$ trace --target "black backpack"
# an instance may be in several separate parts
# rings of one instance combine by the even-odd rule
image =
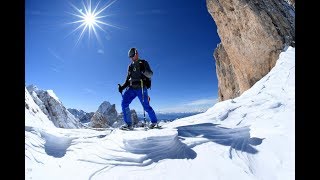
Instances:
[[[151,78],[145,77],[145,81],[144,82],[147,88],[147,89],[151,89]]]
[[[144,76],[143,82],[147,89],[151,89],[151,78],[145,77]],[[146,68],[145,64],[146,60],[139,60],[144,64],[142,65]],[[131,64],[129,68],[130,74],[132,71]]]

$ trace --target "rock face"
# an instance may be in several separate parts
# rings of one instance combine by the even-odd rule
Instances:
[[[137,125],[139,121],[136,111],[133,109],[130,110],[131,115],[131,119],[133,123],[133,125]],[[121,112],[118,118],[119,118],[118,122],[117,122],[113,125],[114,127],[118,127],[124,124],[123,115],[123,113]]]
[[[130,110],[131,115],[131,119],[133,123],[133,125],[134,125],[138,124],[139,120],[136,112],[133,108],[132,110]]]
[[[219,44],[215,50],[214,52],[214,56],[216,60],[216,71],[218,79],[218,100],[221,101],[226,100],[224,99],[234,98],[240,95],[239,85],[237,81],[233,81],[231,80],[236,79],[235,70],[234,66],[230,63],[230,60],[227,54],[224,49],[222,44]]]
[[[90,126],[94,128],[104,128],[109,127],[109,119],[108,121],[107,117],[103,116],[101,113],[97,112],[96,112],[91,119]]]
[[[39,107],[41,110],[56,127],[63,128],[82,128],[83,126],[79,121],[79,120],[72,115],[64,106],[60,100],[57,97],[52,90],[39,90],[36,86],[32,85],[26,87],[34,101]]]
[[[90,122],[89,125],[90,126],[94,128],[98,128],[115,127],[113,128],[119,127],[124,124],[123,115],[122,113],[118,114],[117,110],[116,112],[115,104],[111,105],[109,102],[105,101],[99,106],[99,107],[92,117]],[[133,120],[134,124],[137,124],[139,121],[137,114],[135,110],[130,110],[131,114],[131,119]]]
[[[43,111],[41,107],[38,105],[40,100],[38,98],[34,91],[31,91],[33,95],[31,95],[27,89],[26,87],[25,90],[25,126],[28,127],[35,127],[46,128],[50,127],[51,128],[56,126],[53,123]],[[38,102],[38,104],[34,101],[35,97]]]
[[[294,1],[290,3],[284,0],[271,1],[263,0],[206,0],[208,11],[213,18],[218,28],[218,34],[221,40],[221,44],[217,48],[214,53],[219,84],[219,101],[230,99],[238,96],[251,87],[274,67],[275,63],[278,58],[280,53],[284,50],[286,46],[291,46],[295,47],[295,16]]]
[[[111,105],[109,102],[105,101],[99,106],[99,107],[97,111],[96,111],[91,119],[90,126],[96,128],[103,128],[107,127],[112,126],[112,124],[118,120],[118,114],[115,107],[115,104]]]

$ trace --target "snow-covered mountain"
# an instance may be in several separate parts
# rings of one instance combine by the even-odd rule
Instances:
[[[94,114],[94,112],[92,112],[88,113],[82,110],[75,109],[73,108],[68,108],[67,110],[77,118],[79,119],[81,123],[86,123],[90,122],[90,120]]]
[[[34,85],[30,85],[25,88],[25,104],[26,124],[33,126],[32,122],[33,123],[39,124],[37,117],[41,117],[42,122],[47,125],[53,123],[54,127],[65,128],[78,128],[83,127],[79,120],[72,115],[64,106],[52,90],[40,90]],[[47,122],[48,118],[52,123]],[[42,115],[45,114],[46,118]]]
[[[34,91],[30,94],[26,87],[25,90],[25,125],[26,127],[29,126],[45,128],[50,127],[52,128],[56,126],[53,123],[44,112],[47,112],[43,104],[40,102],[43,102],[39,99]]]
[[[236,98],[223,101],[216,104],[205,112],[192,116],[179,119],[172,122],[162,123],[163,129],[154,129],[146,131],[137,128],[133,131],[124,131],[117,129],[109,128],[104,131],[97,131],[90,129],[69,129],[57,128],[49,124],[41,112],[31,114],[41,108],[31,108],[32,102],[28,104],[29,109],[26,113],[26,122],[30,122],[25,131],[25,171],[26,179],[75,179],[82,180],[93,179],[97,180],[114,179],[177,179],[192,180],[196,179],[207,180],[232,180],[236,179],[247,180],[291,180],[295,178],[295,48],[289,47],[286,51],[281,53],[279,58],[271,71],[241,95]]]

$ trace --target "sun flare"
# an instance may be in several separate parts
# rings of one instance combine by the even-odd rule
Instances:
[[[102,18],[106,17],[111,15],[102,15],[105,10],[113,4],[116,0],[111,1],[111,2],[106,4],[106,5],[99,8],[100,1],[96,4],[94,8],[93,7],[91,1],[92,0],[86,0],[86,5],[82,0],[81,2],[83,9],[77,8],[74,4],[70,3],[71,7],[77,12],[73,13],[67,12],[73,16],[78,19],[67,24],[79,24],[69,35],[76,32],[77,31],[81,31],[81,32],[77,41],[76,44],[77,45],[83,37],[86,32],[88,32],[89,39],[90,39],[92,32],[93,32],[98,41],[101,43],[101,41],[99,37],[97,29],[98,29],[106,33],[107,33],[103,26],[106,26],[120,28],[104,21],[102,21]]]
[[[92,26],[96,23],[96,19],[95,15],[91,14],[91,13],[87,14],[86,14],[84,18],[84,23],[85,21],[86,25],[90,26],[88,27]]]

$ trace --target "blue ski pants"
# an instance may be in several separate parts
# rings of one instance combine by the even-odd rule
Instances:
[[[153,109],[150,105],[148,99],[148,93],[147,88],[143,88],[143,93],[142,95],[142,90],[141,88],[137,89],[132,89],[134,88],[129,87],[124,93],[122,97],[122,103],[121,103],[124,121],[128,124],[132,124],[130,110],[129,106],[133,99],[134,99],[138,96],[139,99],[144,109],[148,114],[152,123],[157,123],[157,118]]]

